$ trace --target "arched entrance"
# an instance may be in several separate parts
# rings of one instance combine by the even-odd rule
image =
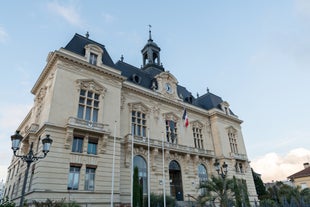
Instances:
[[[139,182],[142,187],[142,189],[143,195],[147,195],[147,164],[145,160],[142,156],[138,155],[137,154],[134,158],[134,167],[138,167],[138,170]]]
[[[176,200],[181,201],[183,201],[183,195],[182,178],[181,170],[180,166],[177,161],[174,160],[170,162],[169,167],[169,172],[170,186],[170,190],[171,196],[176,198]]]

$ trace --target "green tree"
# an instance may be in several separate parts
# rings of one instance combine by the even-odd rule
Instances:
[[[138,173],[138,167],[136,167],[134,168],[133,181],[133,207],[142,207],[143,203],[142,203],[143,201],[142,186],[140,185]]]
[[[162,198],[164,198],[163,194],[158,195],[153,193],[151,193],[150,196],[150,207],[163,207],[164,199]],[[175,205],[175,199],[173,197],[169,196],[166,195],[166,207],[174,207]],[[148,203],[147,202],[147,198],[145,198],[144,206],[147,207]]]
[[[4,197],[6,198],[2,198],[0,201],[0,207],[15,207],[15,203],[11,201],[10,201],[8,197]]]
[[[258,196],[259,201],[260,200],[264,199],[268,197],[268,193],[267,192],[264,184],[259,174],[254,171],[252,167],[251,169],[253,178],[255,186],[256,192]]]
[[[219,177],[212,176],[210,180],[207,181],[200,186],[200,188],[204,188],[207,191],[206,194],[200,197],[199,200],[201,204],[205,204],[208,201],[213,203],[213,204],[218,201],[221,207],[226,207],[233,203],[233,193],[234,183],[233,179],[231,179]]]
[[[59,201],[55,201],[50,199],[46,199],[46,201],[35,201],[34,199],[33,203],[35,207],[79,207],[81,206],[74,201],[71,201],[67,202],[65,201],[67,200],[63,199]]]
[[[233,188],[235,200],[235,203],[236,207],[242,207],[242,200],[239,186],[236,178],[235,177],[234,175],[233,178]]]

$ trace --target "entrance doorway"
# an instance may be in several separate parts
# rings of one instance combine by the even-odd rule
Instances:
[[[181,201],[183,201],[183,196],[182,179],[181,170],[180,166],[177,161],[174,160],[170,162],[169,167],[169,172],[170,186],[170,190],[171,196],[176,198],[176,200]]]

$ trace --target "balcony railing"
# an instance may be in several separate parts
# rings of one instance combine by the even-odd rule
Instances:
[[[246,154],[235,153],[231,152],[230,155],[232,158],[240,160],[247,160],[247,158]]]
[[[68,120],[68,125],[78,128],[85,128],[93,130],[102,131],[107,132],[108,130],[107,128],[108,124],[99,123],[85,120],[74,117],[69,117]]]
[[[164,148],[169,150],[172,151],[182,152],[188,154],[195,154],[200,155],[213,157],[214,155],[214,151],[212,150],[200,149],[188,146],[178,144],[168,143],[165,139],[164,144]],[[134,139],[134,143],[137,144],[144,146],[146,146],[148,145],[148,141],[146,137],[135,137]],[[162,148],[162,140],[154,139],[150,139],[150,145],[151,147]],[[127,140],[130,141],[131,143],[131,140]]]

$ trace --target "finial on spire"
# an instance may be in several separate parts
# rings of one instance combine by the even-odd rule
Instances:
[[[209,93],[209,88],[207,86],[207,93]]]
[[[151,35],[151,27],[152,27],[149,23],[148,28],[149,26],[149,40],[152,40]]]
[[[121,62],[123,62],[124,58],[122,54],[120,58]]]
[[[89,37],[89,32],[87,31],[85,35],[88,40]]]

